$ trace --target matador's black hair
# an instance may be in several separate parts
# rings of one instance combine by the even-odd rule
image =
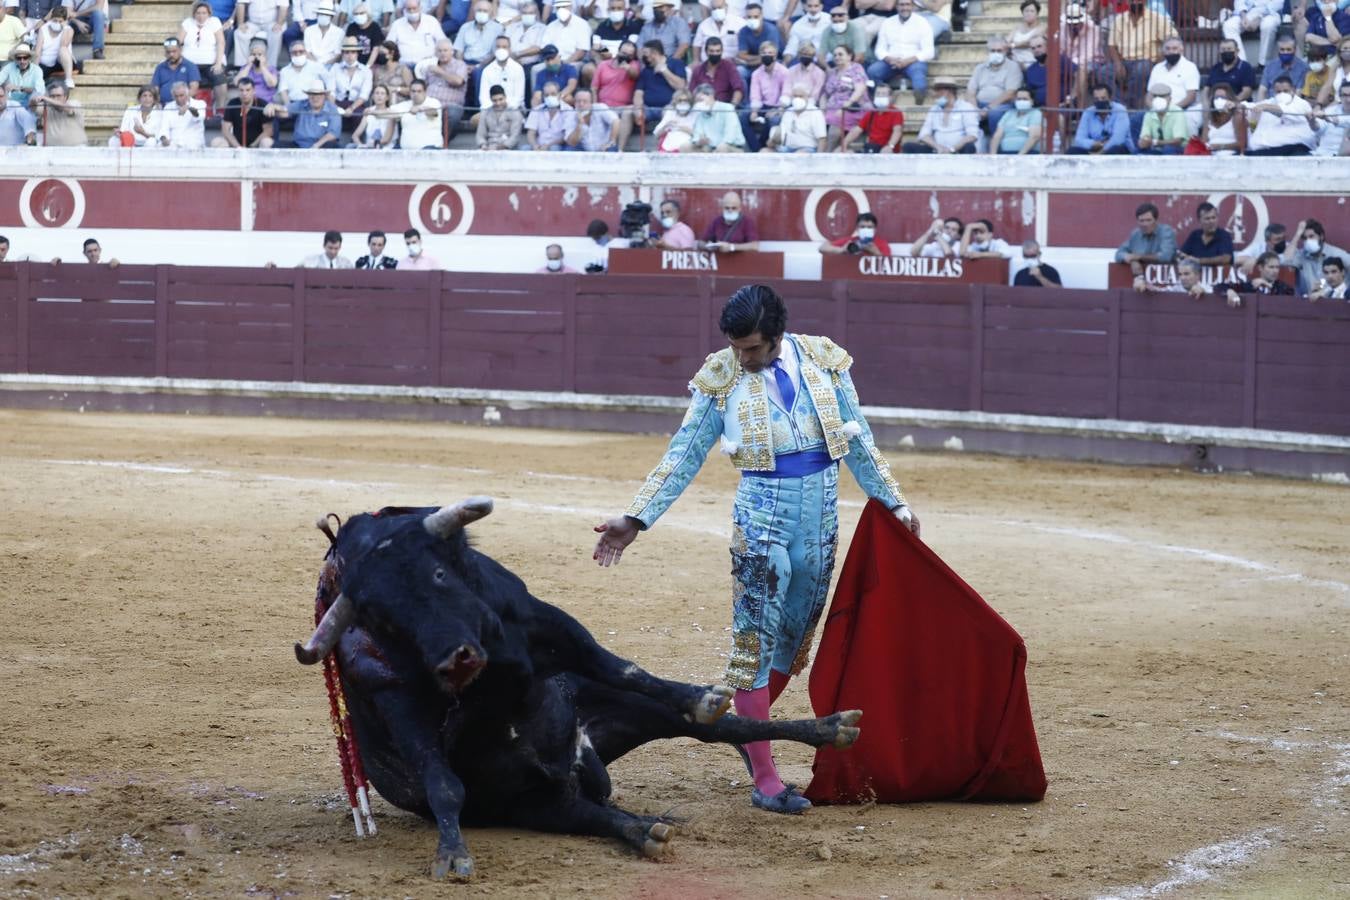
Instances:
[[[750,284],[742,287],[733,294],[725,304],[720,317],[719,328],[729,338],[737,339],[746,337],[757,332],[765,338],[772,340],[782,337],[787,325],[787,310],[783,300],[770,286],[759,284]]]

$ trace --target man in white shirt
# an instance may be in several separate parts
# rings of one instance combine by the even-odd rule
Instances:
[[[740,30],[745,26],[745,20],[728,9],[728,0],[712,0],[712,7],[709,15],[702,20],[696,30],[692,41],[696,62],[704,62],[704,48],[708,40],[713,37],[721,38],[723,46],[724,58],[735,61],[739,52],[738,38]]]
[[[810,88],[804,83],[798,83],[792,87],[792,98],[778,125],[772,129],[768,145],[759,152],[764,153],[777,152],[784,153],[810,153],[825,152],[827,128],[823,113],[809,98]]]
[[[546,26],[542,40],[544,45],[551,44],[557,47],[564,63],[579,63],[591,47],[591,27],[581,16],[573,15],[572,0],[555,0],[553,7],[555,18]]]
[[[357,116],[369,100],[373,87],[372,75],[370,69],[359,62],[360,42],[354,35],[343,39],[341,60],[330,68],[333,85],[333,99],[335,104],[343,113],[345,117]]]
[[[266,65],[271,66],[277,59],[282,42],[282,36],[286,25],[287,5],[277,0],[238,0],[235,18],[234,63],[237,68],[248,66],[249,44],[255,38],[265,39],[267,43]]]
[[[384,116],[398,116],[400,120],[399,145],[401,149],[438,149],[444,146],[444,137],[442,127],[442,109],[440,101],[426,95],[426,81],[415,78],[410,85],[410,99],[393,105]]]
[[[434,16],[422,14],[422,0],[407,0],[404,15],[394,21],[389,30],[387,38],[397,43],[402,63],[411,67],[422,60],[433,56],[436,42],[446,38],[440,23]]]
[[[823,0],[805,0],[805,14],[792,23],[784,51],[783,60],[786,65],[798,55],[800,46],[804,43],[809,43],[814,47],[819,46],[822,38],[830,26],[830,21],[823,11]]]
[[[1199,99],[1201,77],[1197,66],[1184,56],[1184,45],[1179,37],[1170,37],[1163,44],[1163,60],[1153,67],[1146,88],[1150,93],[1156,85],[1165,85],[1172,90],[1172,106],[1186,111],[1192,133],[1199,134],[1202,122],[1202,108]]]
[[[1339,92],[1339,102],[1331,104],[1319,112],[1315,113],[1318,143],[1312,154],[1319,156],[1350,156],[1350,79],[1342,83]]]
[[[1013,250],[1004,239],[994,237],[994,226],[988,219],[981,219],[967,224],[961,240],[960,255],[965,258],[995,258],[1010,259],[1013,255]]]
[[[339,232],[331,230],[325,233],[323,237],[323,252],[305,257],[301,264],[302,268],[336,269],[353,269],[354,265],[350,259],[340,254],[343,238]]]
[[[1250,106],[1250,113],[1256,124],[1248,142],[1247,156],[1295,156],[1308,155],[1317,139],[1312,126],[1314,121],[1310,104],[1296,94],[1291,77],[1281,75],[1274,80],[1274,97]]]
[[[186,82],[176,82],[172,88],[173,101],[165,105],[160,120],[159,145],[166,147],[185,149],[200,149],[205,146],[204,131],[206,105],[202,100],[191,99]]]
[[[326,68],[311,61],[308,56],[303,40],[296,40],[290,44],[290,63],[279,71],[275,102],[284,105],[303,98],[306,93],[306,88],[318,78],[331,94],[334,86],[332,73]]]
[[[1241,59],[1246,60],[1244,42],[1240,37],[1243,32],[1259,31],[1260,37],[1258,64],[1262,66],[1269,62],[1277,31],[1282,20],[1283,0],[1233,0],[1232,13],[1221,25],[1224,38],[1235,41]]]
[[[304,32],[303,42],[310,60],[326,67],[336,62],[339,57],[344,35],[343,29],[335,23],[336,10],[330,3],[324,2],[317,8],[316,23],[307,27]]]
[[[497,38],[493,62],[486,65],[480,70],[478,87],[479,107],[485,109],[491,106],[490,91],[493,86],[501,85],[505,93],[508,109],[520,109],[524,106],[526,81],[523,67],[511,57],[511,40],[504,35]]]
[[[875,61],[866,68],[869,78],[877,83],[888,82],[897,77],[902,76],[909,79],[917,104],[923,104],[927,88],[927,65],[935,56],[934,39],[931,27],[924,18],[915,14],[913,0],[897,0],[896,9],[898,15],[886,19],[878,34],[874,50]]]
[[[980,134],[980,118],[978,108],[966,99],[957,97],[957,84],[953,81],[941,78],[934,82],[933,87],[938,96],[933,106],[929,108],[916,140],[903,143],[903,152],[908,153],[975,153]]]
[[[539,6],[532,0],[526,0],[520,4],[520,16],[518,20],[506,26],[504,34],[511,39],[512,56],[523,66],[530,66],[540,61],[540,50],[548,42],[542,39],[546,28],[545,24],[539,21]],[[492,53],[490,49],[484,64],[491,61]]]
[[[959,218],[949,217],[945,219],[935,218],[927,231],[913,242],[910,249],[910,256],[941,258],[948,258],[958,256],[960,251],[960,241],[965,227]]]

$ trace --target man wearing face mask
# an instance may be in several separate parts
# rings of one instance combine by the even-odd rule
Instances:
[[[543,103],[543,93],[545,85],[553,84],[563,105],[570,104],[577,86],[579,74],[575,66],[563,63],[558,49],[552,45],[547,45],[542,48],[540,55],[545,65],[536,68],[533,74],[534,84],[531,99],[531,108],[537,108]]]
[[[791,102],[791,93],[787,86],[788,74],[785,68],[777,63],[777,50],[772,42],[766,41],[759,47],[761,64],[752,74],[750,80],[750,96],[748,108],[741,113],[742,128],[747,142],[747,149],[751,152],[758,152],[767,142],[771,129],[780,122],[784,110]]]
[[[1053,288],[1062,287],[1061,276],[1054,267],[1044,263],[1040,246],[1037,241],[1029,239],[1022,244],[1022,257],[1016,268],[1012,282],[1013,286]]]
[[[652,41],[660,41],[666,56],[670,58],[683,59],[690,43],[691,35],[689,26],[682,16],[677,14],[674,0],[654,0],[652,19],[643,26],[639,35],[639,43],[645,45]]]
[[[1061,20],[1060,37],[1061,43],[1060,50],[1061,66],[1066,61],[1073,66],[1073,87],[1072,96],[1076,101],[1085,105],[1090,97],[1089,86],[1104,83],[1114,83],[1114,68],[1105,51],[1101,27],[1087,16],[1084,6],[1076,1],[1065,4]],[[1070,99],[1066,94],[1062,101]]]
[[[401,62],[410,67],[423,60],[433,56],[435,44],[446,37],[440,23],[434,16],[423,14],[422,0],[407,0],[404,10],[404,15],[393,22],[388,31],[388,39],[397,44]]]
[[[637,15],[636,9],[630,10],[625,0],[608,0],[608,10],[605,17],[593,30],[593,37],[599,38],[608,50],[611,57],[617,55],[623,42],[630,41],[637,45],[638,37],[644,23]]]
[[[1296,36],[1304,29],[1304,38],[1310,51],[1312,47],[1332,47],[1344,36],[1350,33],[1350,11],[1340,7],[1336,0],[1307,0],[1306,3],[1293,6],[1292,11]],[[1304,21],[1299,22],[1301,14]]]
[[[730,11],[726,0],[713,0],[708,16],[702,20],[694,34],[693,43],[696,61],[706,60],[708,42],[716,37],[719,42],[723,59],[734,65],[739,51],[738,34],[745,25],[744,19]]]
[[[1195,64],[1184,56],[1183,42],[1178,37],[1170,37],[1163,44],[1163,61],[1156,64],[1150,73],[1148,88],[1150,92],[1158,85],[1165,85],[1170,88],[1172,106],[1185,111],[1192,133],[1199,132],[1202,112],[1198,99],[1200,87],[1200,73]]]
[[[713,86],[709,84],[703,84],[694,91],[694,123],[691,148],[694,152],[745,152],[745,141],[735,108],[731,103],[717,101]]]
[[[290,64],[282,68],[278,75],[278,83],[274,101],[281,106],[286,106],[298,99],[303,99],[309,86],[317,81],[321,82],[331,95],[334,89],[333,75],[326,69],[310,61],[302,41],[294,41],[291,46]]]
[[[546,246],[546,265],[536,270],[536,274],[579,274],[577,270],[565,265],[563,249],[559,244],[553,243]]]
[[[960,256],[969,259],[987,258],[1002,259],[1011,259],[1014,251],[1005,240],[994,236],[994,225],[989,219],[981,219],[967,224],[963,233],[960,248]]]
[[[547,42],[542,38],[547,26],[539,20],[539,6],[532,0],[527,0],[520,5],[520,17],[505,27],[505,35],[510,38],[513,57],[524,67],[532,67],[542,60],[541,52]]]
[[[891,256],[891,248],[887,242],[877,236],[878,219],[872,212],[862,212],[857,217],[855,230],[852,235],[822,243],[818,248],[821,255],[839,255],[843,254],[856,255]]]
[[[358,43],[358,61],[363,65],[367,65],[373,48],[385,42],[385,32],[380,23],[373,20],[371,8],[366,2],[358,2],[354,8],[346,27],[345,33],[347,37],[355,39]]]
[[[860,122],[843,137],[838,152],[853,152],[855,143],[864,138],[861,153],[898,153],[903,130],[904,116],[900,110],[892,108],[892,93],[888,85],[882,84],[876,87],[872,103],[873,109],[864,114]]]
[[[1247,156],[1308,156],[1316,142],[1316,135],[1313,129],[1314,119],[1311,105],[1296,94],[1292,80],[1285,75],[1274,79],[1274,97],[1252,106],[1248,114],[1255,127],[1248,141]]]
[[[696,241],[693,231],[687,224],[681,221],[682,207],[676,200],[667,199],[662,201],[659,208],[660,222],[663,231],[654,243],[657,248],[671,250],[683,250],[694,249]]]
[[[1172,89],[1163,83],[1150,89],[1150,108],[1143,118],[1138,144],[1141,153],[1153,155],[1180,155],[1191,134],[1190,124],[1184,112],[1172,105]]]
[[[838,46],[846,46],[852,51],[854,59],[860,61],[868,59],[871,43],[862,24],[849,18],[848,10],[843,4],[832,8],[829,12],[829,27],[817,43],[819,58],[827,67],[833,65],[833,51]]]
[[[591,46],[591,29],[585,19],[573,13],[572,0],[556,0],[553,4],[554,19],[547,24],[542,40],[557,47],[565,63],[580,63]]]
[[[1282,259],[1288,247],[1286,227],[1282,224],[1272,223],[1264,228],[1264,247],[1260,258],[1272,253]],[[1257,257],[1243,255],[1237,257],[1236,262],[1239,269],[1245,278],[1251,278],[1259,260]]]
[[[1275,80],[1282,76],[1289,79],[1295,90],[1301,87],[1308,73],[1307,64],[1295,54],[1296,41],[1292,36],[1279,37],[1277,44],[1277,59],[1266,66],[1263,72],[1261,86],[1257,94],[1257,100],[1264,100],[1273,93]]]
[[[824,13],[823,0],[806,0],[804,14],[791,25],[783,55],[784,62],[789,64],[799,55],[801,46],[808,43],[813,47],[818,46],[830,26],[830,20]]]
[[[1147,87],[1148,77],[1154,65],[1162,56],[1162,45],[1166,39],[1178,32],[1169,16],[1147,7],[1146,0],[1129,0],[1128,11],[1111,19],[1108,48],[1120,99],[1130,110],[1140,106]]]
[[[340,58],[343,36],[343,31],[335,22],[336,10],[330,3],[324,2],[317,7],[315,24],[309,26],[304,30],[303,41],[309,60],[323,67],[330,66]]]
[[[409,228],[403,235],[408,256],[398,262],[397,269],[402,270],[441,270],[442,266],[437,259],[424,251],[421,234],[416,228]]]
[[[1218,60],[1208,73],[1206,92],[1203,102],[1204,107],[1211,105],[1210,94],[1218,84],[1225,83],[1229,85],[1237,102],[1245,102],[1251,99],[1257,84],[1255,71],[1251,65],[1240,58],[1237,41],[1226,39],[1220,43]]]
[[[1258,64],[1264,66],[1269,62],[1277,31],[1281,22],[1283,0],[1233,0],[1232,13],[1221,25],[1224,37],[1235,44],[1237,54],[1245,63],[1245,51],[1241,34],[1259,31],[1260,37]]]
[[[1097,85],[1093,90],[1093,106],[1085,111],[1080,119],[1074,139],[1068,151],[1071,154],[1099,154],[1118,155],[1133,154],[1135,150],[1130,129],[1129,114],[1123,105],[1112,100],[1111,88],[1106,85]]]
[[[661,120],[665,107],[670,104],[676,91],[685,88],[687,83],[687,71],[680,59],[667,59],[662,42],[654,40],[643,45],[642,50],[644,65],[638,77],[633,99],[634,118],[639,128],[645,128],[647,123],[656,124]]]
[[[699,249],[721,252],[751,252],[759,250],[759,236],[753,219],[743,214],[741,197],[735,191],[724,194],[721,203],[721,214],[710,221],[703,234]]]
[[[521,148],[536,151],[545,151],[570,149],[567,145],[567,138],[577,129],[577,120],[574,110],[562,101],[556,83],[547,83],[542,93],[542,104],[532,110],[526,121],[526,144]]]
[[[497,38],[503,34],[503,26],[492,17],[492,4],[486,0],[478,0],[474,6],[472,20],[461,27],[454,41],[454,48],[467,65],[476,68],[489,61],[495,48]],[[406,52],[403,59],[407,61]]]
[[[1336,257],[1344,260],[1350,257],[1345,250],[1327,243],[1325,230],[1321,223],[1313,219],[1308,219],[1299,223],[1294,232],[1298,237],[1297,245],[1287,247],[1284,263],[1295,268],[1297,276],[1297,287],[1299,295],[1307,295],[1315,289],[1322,277],[1322,267],[1326,259]]]
[[[827,72],[818,61],[815,46],[810,42],[803,42],[799,48],[799,52],[794,61],[788,68],[787,90],[791,93],[800,85],[806,86],[808,100],[814,104],[819,103],[827,77]]]
[[[704,61],[694,66],[691,71],[689,85],[696,91],[704,85],[709,85],[713,90],[716,101],[738,107],[745,95],[745,85],[735,64],[724,58],[721,38],[713,37],[706,44]]]
[[[957,84],[944,79],[935,82],[933,87],[938,96],[928,111],[916,140],[903,144],[904,153],[963,153],[974,154],[980,137],[980,121],[979,112],[974,104],[957,96]]]
[[[986,133],[991,134],[996,130],[1000,118],[1010,109],[1016,92],[1023,84],[1023,74],[1020,67],[1008,59],[1009,44],[1005,38],[995,37],[988,41],[988,59],[976,66],[967,85],[966,99],[979,108],[979,115]]]
[[[507,109],[522,109],[525,105],[526,76],[522,65],[512,58],[509,38],[503,35],[497,39],[493,54],[493,61],[480,69],[477,92],[481,109],[486,109],[493,105],[491,94],[493,87],[499,87],[503,90]]]
[[[874,50],[875,60],[866,70],[869,78],[876,83],[890,82],[898,76],[909,79],[917,104],[923,104],[926,96],[928,63],[935,58],[934,36],[932,28],[924,18],[915,14],[913,0],[896,0],[896,16],[886,18],[879,31]],[[998,45],[1002,54],[995,64],[993,52],[990,57],[991,63],[976,68],[977,75],[994,64],[996,74],[989,81],[1006,81],[1008,85],[1007,101],[1011,101],[1011,91],[1021,84],[1021,70],[1016,64],[999,68],[1007,54],[1006,40],[996,38],[990,42],[991,51]],[[1015,70],[1016,84],[1011,82]]]
[[[784,41],[776,25],[766,19],[762,6],[756,2],[751,2],[745,6],[745,25],[737,35],[738,48],[737,59],[743,80],[750,84],[754,72],[763,64],[766,53],[763,48],[766,43],[773,45],[772,56],[776,60],[784,46]]]

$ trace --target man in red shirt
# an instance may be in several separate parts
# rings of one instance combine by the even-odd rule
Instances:
[[[742,201],[738,193],[733,191],[724,194],[721,204],[722,213],[708,223],[697,249],[718,252],[753,252],[759,250],[759,237],[756,225],[753,219],[743,214]]]
[[[866,137],[860,152],[867,153],[899,153],[904,121],[903,113],[898,109],[892,109],[891,88],[883,82],[877,86],[873,100],[874,109],[867,112],[859,122],[843,138],[839,148],[839,152],[855,152],[854,142]]]
[[[863,212],[858,215],[854,233],[850,236],[823,243],[819,248],[820,253],[829,255],[838,254],[890,256],[891,252],[888,242],[876,236],[878,220],[876,216],[870,212]]]
[[[716,101],[730,103],[738,108],[745,94],[745,85],[735,63],[723,57],[723,44],[719,37],[709,37],[705,45],[705,61],[690,68],[689,90],[693,91],[706,82],[714,86]]]

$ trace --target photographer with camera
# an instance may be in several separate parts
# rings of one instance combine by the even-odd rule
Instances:
[[[640,201],[635,201],[627,204],[621,212],[619,223],[619,236],[627,242],[626,247],[639,249],[657,246],[650,236],[650,223],[652,208],[650,204]]]
[[[861,212],[857,217],[854,233],[850,236],[820,244],[819,253],[828,255],[835,254],[891,256],[891,251],[888,242],[876,236],[878,221],[876,216],[870,212]]]
[[[241,66],[234,82],[236,89],[245,81],[250,81],[254,86],[254,95],[256,100],[264,105],[272,101],[278,86],[278,70],[268,62],[268,42],[266,38],[256,37],[249,42],[248,53],[245,64]]]

